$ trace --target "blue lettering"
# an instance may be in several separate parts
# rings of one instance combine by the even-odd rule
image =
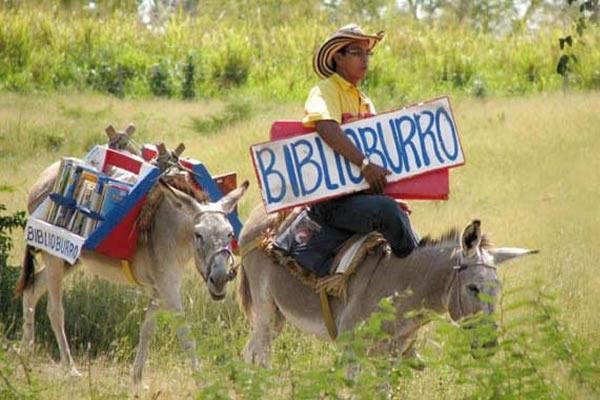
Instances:
[[[360,173],[360,169],[358,175],[354,175],[352,168],[353,164],[351,164],[349,160],[345,160],[345,165],[347,174],[349,179],[352,183],[356,184],[360,183],[363,179],[362,175]],[[364,152],[362,148],[361,144],[355,132],[350,128],[345,128],[344,133],[363,154]]]
[[[294,167],[291,154],[287,145],[283,147],[284,152],[284,156],[286,167],[290,180],[290,185],[293,193],[295,197],[299,197],[299,186]]]
[[[369,157],[371,161],[376,161],[370,156],[377,155],[380,161],[375,163],[387,169],[387,161],[385,157],[381,151],[377,148],[378,142],[378,137],[376,131],[370,127],[365,127],[357,129],[360,136],[364,151],[364,154]],[[368,140],[370,136],[371,140]],[[384,143],[382,140],[382,144]]]
[[[278,202],[284,198],[286,191],[286,186],[284,177],[282,173],[273,169],[275,162],[275,153],[270,148],[265,148],[255,153],[257,157],[260,171],[259,175],[263,177],[263,182],[267,197],[267,201],[269,204]],[[271,186],[269,180],[269,176],[274,176],[280,180],[280,193],[275,196],[271,191]],[[263,158],[264,153],[265,154],[270,157],[267,165],[265,165],[265,161]]]
[[[389,120],[393,135],[392,135],[395,143],[398,156],[397,162],[395,165],[385,142],[384,137],[383,129],[380,122],[377,123],[377,131],[379,138],[380,143],[382,143],[383,150],[387,161],[387,166],[392,172],[397,173],[402,172],[401,156],[399,148],[398,140],[396,136],[396,128],[393,122],[393,120]]]
[[[345,186],[346,182],[344,174],[343,163],[342,157],[339,153],[335,152],[334,153],[336,165],[336,168],[338,172],[338,176],[340,184],[340,185]]]
[[[32,227],[28,226],[27,228],[27,232],[26,239],[28,241],[33,241],[35,236],[34,235],[34,231]]]
[[[399,140],[399,144],[401,149],[400,153],[402,153],[405,170],[406,172],[410,172],[409,157],[407,150],[407,146],[411,150],[414,157],[417,168],[421,168],[421,161],[416,147],[414,143],[412,142],[415,136],[416,130],[414,121],[408,116],[402,116],[394,120],[397,128],[396,132],[398,136]],[[403,135],[402,128],[402,122],[406,122],[410,123],[410,132],[405,136]]]
[[[390,161],[391,168],[394,173],[398,173],[402,172],[403,168],[403,161],[404,157],[400,141],[400,135],[398,126],[396,124],[394,119],[390,119],[388,122],[392,131],[395,146],[398,157],[398,166],[395,165]]]
[[[459,150],[458,141],[455,128],[451,118],[447,111],[441,106],[436,112],[436,125],[437,133],[442,149],[448,158],[452,161],[456,160],[459,154]],[[441,116],[444,116],[450,129],[452,137],[453,152],[449,154],[449,152],[443,137],[442,138]]]
[[[315,192],[320,186],[322,179],[322,173],[319,164],[315,161],[312,158],[314,152],[310,142],[308,140],[302,139],[290,144],[292,153],[298,176],[303,197],[304,196]],[[307,189],[305,182],[305,176],[310,176],[310,174],[305,174],[301,171],[307,166],[313,166],[316,173],[316,179],[313,187]],[[307,150],[304,151],[305,155],[302,159],[299,158],[298,149],[303,147]]]
[[[432,129],[435,119],[434,114],[430,111],[426,110],[420,115],[414,113],[414,118],[416,122],[417,129],[420,140],[422,155],[425,166],[430,166],[430,160],[427,152],[426,143],[425,143],[428,138],[430,139],[435,155],[439,163],[443,163],[444,161],[441,157],[437,148],[436,139],[435,135]],[[427,125],[424,130],[421,123],[423,114],[429,117]]]
[[[331,180],[329,170],[325,156],[322,141],[319,137],[315,137],[315,142],[321,159],[321,163],[323,167],[323,172],[325,180],[325,185],[328,190],[332,190],[337,189],[339,185],[332,183]]]

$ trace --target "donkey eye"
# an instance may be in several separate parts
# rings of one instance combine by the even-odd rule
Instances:
[[[198,232],[194,232],[195,239],[202,241],[203,239],[202,234]]]
[[[474,284],[468,284],[467,287],[467,289],[471,292],[476,295],[480,293],[480,289]]]
[[[229,232],[227,236],[229,239],[233,239],[233,232]]]

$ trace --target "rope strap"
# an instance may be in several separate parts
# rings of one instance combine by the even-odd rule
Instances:
[[[321,309],[324,321],[329,335],[332,340],[335,341],[337,334],[337,328],[334,321],[329,301],[329,297],[326,291],[322,291],[319,293],[320,299]]]
[[[134,274],[130,264],[128,260],[121,260],[121,267],[124,274],[130,284],[139,285],[137,286],[142,286],[142,285],[137,279]]]

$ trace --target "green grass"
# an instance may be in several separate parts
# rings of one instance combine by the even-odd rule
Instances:
[[[496,244],[537,248],[541,253],[502,268],[500,272],[506,294],[504,316],[507,329],[523,316],[525,322],[503,333],[513,347],[504,347],[501,354],[512,355],[525,345],[542,365],[536,373],[547,378],[542,387],[531,384],[530,366],[523,360],[504,359],[501,355],[484,364],[452,356],[452,350],[460,347],[461,337],[441,320],[425,328],[418,345],[431,362],[423,373],[408,372],[401,364],[386,370],[387,360],[367,359],[364,387],[377,389],[378,379],[393,370],[388,380],[397,383],[397,398],[462,398],[503,388],[498,382],[523,382],[523,390],[502,393],[535,393],[544,398],[593,398],[598,390],[598,370],[586,364],[597,352],[600,328],[596,307],[600,280],[595,270],[599,258],[600,214],[596,205],[600,192],[600,135],[599,92],[585,93],[556,93],[514,98],[451,99],[467,163],[451,172],[451,198],[445,202],[412,202],[412,220],[419,233],[440,233],[452,226],[461,226],[478,217]],[[0,94],[0,183],[0,200],[10,212],[24,209],[27,191],[40,171],[61,155],[81,156],[93,143],[104,142],[103,129],[109,122],[120,129],[132,121],[138,127],[134,137],[139,143],[164,141],[171,148],[184,141],[187,155],[203,161],[213,174],[237,170],[241,179],[250,179],[252,187],[239,206],[243,221],[259,197],[247,147],[266,139],[271,122],[280,119],[299,119],[302,114],[302,102],[281,103],[255,96],[249,114],[214,127],[208,135],[195,131],[194,119],[211,121],[228,115],[227,106],[234,101],[123,100],[94,94],[62,95],[32,95]],[[275,344],[272,371],[260,371],[244,366],[239,355],[249,333],[231,294],[222,304],[210,301],[199,276],[190,268],[185,280],[184,301],[203,362],[202,387],[198,389],[175,337],[173,317],[164,316],[152,348],[145,381],[150,385],[141,398],[225,398],[229,397],[254,398],[252,392],[282,398],[327,388],[328,382],[340,382],[340,349],[287,328]],[[33,359],[27,360],[39,398],[122,398],[129,394],[130,369],[138,322],[146,302],[138,291],[97,282],[79,274],[69,282],[66,297],[67,330],[84,378],[75,382],[61,375],[60,368],[48,359],[58,355],[42,304],[38,307],[41,349]],[[23,388],[27,387],[19,359],[11,349],[12,341],[4,340],[0,371]],[[14,232],[15,246],[8,264],[18,265],[23,247],[20,232]],[[527,304],[516,310],[509,309],[522,299],[512,292],[525,287]],[[571,358],[553,355],[556,346],[570,343]],[[533,301],[549,294],[557,295],[555,300]],[[556,312],[545,312],[548,303],[557,307]],[[375,104],[385,103],[385,98],[375,95]],[[90,340],[90,330],[99,337]],[[480,376],[476,383],[466,378]],[[360,389],[347,387],[347,393]],[[120,314],[105,312],[118,309]]]

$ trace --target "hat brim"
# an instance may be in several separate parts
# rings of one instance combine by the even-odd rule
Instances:
[[[361,35],[343,32],[345,33],[339,33],[324,42],[315,53],[313,60],[313,68],[315,72],[320,78],[324,79],[334,74],[335,73],[333,57],[339,50],[351,43],[358,41],[369,41],[369,49],[373,49],[378,42],[383,38],[383,34],[381,33],[377,35]]]

